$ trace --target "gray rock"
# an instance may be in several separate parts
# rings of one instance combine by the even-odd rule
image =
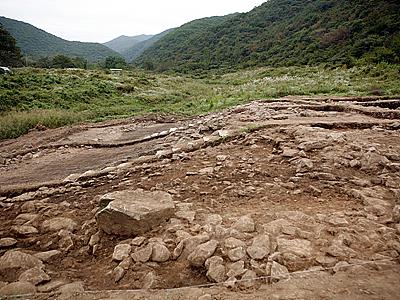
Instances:
[[[41,260],[32,255],[24,253],[20,251],[16,251],[10,250],[5,253],[0,259],[0,270],[4,270],[13,268],[22,269],[28,269],[36,267],[43,267],[43,264]]]
[[[151,260],[155,262],[164,262],[168,261],[171,255],[171,254],[167,247],[162,244],[158,243],[154,243],[152,247],[152,251]]]
[[[43,284],[42,284],[37,287],[37,291],[40,293],[47,293],[52,291],[66,284],[64,281],[60,280],[53,280],[47,283]]]
[[[259,260],[262,259],[268,255],[270,251],[270,239],[268,235],[259,235],[254,238],[251,246],[247,248],[247,252],[249,256],[253,259]]]
[[[24,236],[29,235],[35,234],[39,232],[38,231],[35,227],[28,225],[15,225],[17,226],[12,226],[11,229],[15,234]]]
[[[13,246],[17,243],[17,240],[13,238],[1,238],[0,241],[0,248],[5,248]]]
[[[142,289],[150,289],[155,287],[157,280],[157,276],[153,273],[155,272],[150,272],[148,273],[147,273],[143,280],[142,287]]]
[[[218,282],[216,283],[224,282],[226,278],[226,270],[224,265],[215,263],[210,265],[206,274],[207,278],[212,282]]]
[[[333,266],[333,271],[336,273],[340,271],[343,271],[347,270],[350,266],[350,264],[348,262],[344,261],[339,261],[341,262],[336,263],[334,267]]]
[[[246,252],[244,248],[242,247],[239,247],[229,250],[227,254],[229,259],[233,262],[234,262],[238,261],[242,259],[246,256]]]
[[[121,261],[129,257],[129,256],[131,252],[131,245],[129,244],[119,244],[115,246],[114,251],[112,257],[113,260],[117,261]]]
[[[254,220],[249,216],[242,216],[232,225],[232,229],[235,229],[241,232],[254,232],[255,228]]]
[[[21,281],[29,282],[35,285],[37,285],[41,283],[50,281],[51,277],[47,274],[45,273],[41,267],[35,267],[25,271],[19,276],[18,280]]]
[[[114,278],[114,282],[119,282],[124,276],[126,272],[126,270],[120,266],[116,266],[118,267],[114,268],[113,273]]]
[[[194,211],[179,211],[175,213],[176,217],[182,219],[186,220],[190,223],[192,223],[194,221],[196,214],[196,212]]]
[[[215,240],[212,240],[205,243],[198,245],[194,250],[188,257],[188,259],[191,265],[199,267],[202,267],[207,259],[211,257],[214,253],[219,243]]]
[[[174,249],[172,255],[172,259],[174,260],[178,259],[181,254],[182,254],[184,247],[185,244],[184,241],[180,241],[182,242],[179,242],[177,246]]]
[[[272,263],[271,270],[271,274],[270,274],[272,282],[273,281],[278,281],[282,279],[286,279],[289,278],[289,273],[288,269],[284,266],[274,261]]]
[[[120,262],[118,266],[124,269],[124,270],[128,270],[130,267],[132,263],[132,258],[130,257],[125,258],[123,261]]]
[[[216,264],[216,265],[221,264],[225,263],[224,262],[223,258],[219,256],[213,256],[209,258],[205,261],[205,266],[208,270],[210,267],[210,266]]]
[[[212,215],[208,215],[205,220],[205,224],[214,225],[214,226],[219,225],[221,224],[223,219],[222,218],[219,214],[210,214]]]
[[[201,296],[196,300],[212,300],[212,296],[210,294],[206,294]]]
[[[57,256],[61,254],[61,252],[57,250],[49,250],[51,251],[41,252],[34,254],[34,256],[41,260],[41,261],[46,262],[52,259],[52,258]]]
[[[230,277],[234,277],[239,276],[243,274],[248,270],[244,268],[245,265],[243,260],[230,264],[228,267],[227,276]]]
[[[146,241],[146,237],[141,236],[137,236],[139,237],[135,237],[131,242],[131,245],[134,246],[140,246]]]
[[[306,158],[301,158],[296,162],[297,166],[296,171],[298,173],[302,173],[311,171],[314,165],[312,161],[310,159]]]
[[[8,284],[0,289],[0,296],[23,295],[33,294],[37,291],[36,290],[35,286],[31,283],[22,281],[19,281]]]
[[[98,232],[92,235],[91,236],[89,242],[89,246],[92,247],[100,242],[100,232]]]
[[[316,261],[320,264],[325,267],[332,267],[337,263],[337,259],[333,257],[329,256],[318,256],[317,258],[316,256]]]
[[[231,249],[239,247],[243,247],[243,248],[247,245],[242,241],[233,237],[229,237],[225,239],[224,244],[225,248],[230,249]]]
[[[99,228],[109,234],[115,234],[125,236],[140,235],[152,229],[173,216],[175,208],[171,195],[168,193],[159,191],[149,192],[139,189],[135,190],[128,190],[115,192],[104,195],[101,200],[104,203],[110,202],[106,207],[96,214],[96,217]]]
[[[312,253],[312,249],[311,242],[307,240],[299,239],[290,240],[282,238],[278,238],[277,241],[278,247],[278,251],[284,253],[291,253],[296,255],[300,257],[307,258],[311,257]]]
[[[150,258],[152,254],[153,249],[152,245],[148,245],[144,247],[143,247],[140,249],[131,254],[131,258],[136,262],[140,262],[144,263],[148,261]]]
[[[59,231],[63,229],[72,232],[77,229],[77,223],[71,219],[69,218],[61,217],[57,217],[52,219],[44,221],[42,224],[42,230],[45,232],[55,232]]]
[[[84,289],[83,284],[81,281],[77,281],[77,282],[70,283],[62,286],[58,289],[58,292],[60,293],[60,297],[59,295],[58,300],[64,300],[71,299],[73,296],[78,294],[84,292]]]
[[[263,226],[265,231],[273,235],[277,235],[281,233],[282,232],[282,228],[286,226],[290,226],[292,225],[288,220],[281,218],[283,219],[278,219],[270,222],[264,225]]]
[[[247,270],[243,275],[240,282],[240,287],[243,288],[251,288],[255,286],[257,282],[257,275],[254,271],[250,270]]]
[[[297,155],[299,151],[295,149],[288,148],[284,148],[282,154],[283,157],[289,158],[293,157]]]

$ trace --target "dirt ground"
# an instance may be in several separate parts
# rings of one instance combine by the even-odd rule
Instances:
[[[0,142],[0,294],[10,288],[13,282],[22,281],[21,275],[28,267],[25,262],[16,264],[5,259],[13,250],[40,258],[48,278],[33,285],[37,294],[23,297],[39,299],[57,298],[64,299],[334,299],[398,299],[400,294],[400,224],[400,99],[362,98],[309,98],[289,97],[272,101],[256,101],[220,112],[188,119],[149,117],[33,132],[17,139]],[[168,192],[176,204],[175,217],[143,235],[143,245],[136,245],[131,238],[109,235],[98,229],[95,218],[101,196],[107,193],[126,189]],[[245,249],[250,247],[254,238],[265,233],[269,236],[269,256],[254,260],[246,253],[240,259],[244,265],[244,271],[235,275],[236,285],[223,282],[214,287],[205,267],[193,267],[183,253],[177,257],[173,255],[183,238],[218,240],[219,245],[214,255],[222,257],[226,270],[233,269],[227,239],[235,237]],[[117,261],[113,260],[114,247],[119,244],[132,244],[132,253],[155,241],[163,244],[172,254],[166,262],[130,261],[121,278],[116,279]],[[292,274],[289,279],[271,280],[271,263],[277,263]],[[237,221],[246,215],[254,224],[254,230],[245,233],[233,230]],[[54,230],[46,225],[48,221],[63,217]],[[255,274],[263,279],[246,280],[245,274]],[[41,254],[52,250],[54,254],[45,260]],[[216,216],[221,219],[217,225],[209,223]],[[153,278],[148,286],[149,273]]]

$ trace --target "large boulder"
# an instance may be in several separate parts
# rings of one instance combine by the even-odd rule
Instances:
[[[114,234],[124,236],[134,236],[142,234],[154,228],[170,218],[174,216],[175,206],[171,195],[165,192],[159,191],[148,192],[141,189],[135,190],[127,190],[110,193],[101,197],[100,204],[105,206],[96,216],[98,226],[104,231],[109,234]]]

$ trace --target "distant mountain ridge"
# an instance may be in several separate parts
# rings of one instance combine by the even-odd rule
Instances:
[[[185,71],[219,68],[238,68],[257,66],[314,65],[318,64],[339,65],[352,65],[354,61],[400,63],[400,1],[396,0],[275,0],[270,0],[246,13],[241,13],[225,19],[201,19],[186,24],[161,39],[142,53],[135,63],[139,66],[151,66],[157,70],[168,70]]]
[[[172,28],[164,31],[158,34],[153,36],[150,38],[138,43],[122,52],[121,53],[128,62],[132,62],[138,57],[145,51],[152,46],[159,40],[168,34],[174,31],[176,29]]]
[[[141,34],[143,35],[132,36],[128,36],[122,35],[114,39],[102,44],[117,52],[121,54],[123,53],[134,46],[139,43],[147,40],[153,37],[155,35],[147,35]]]
[[[24,22],[11,19],[4,17],[0,17],[0,24],[15,38],[17,45],[21,50],[23,54],[34,59],[61,54],[72,57],[81,57],[86,59],[91,62],[96,62],[104,59],[109,56],[120,56],[118,53],[103,45],[98,43],[89,43],[74,41],[68,41],[51,34],[32,25]]]

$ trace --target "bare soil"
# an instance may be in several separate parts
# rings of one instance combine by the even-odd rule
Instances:
[[[400,150],[399,99],[308,98],[291,97],[270,101],[257,101],[220,112],[188,119],[166,118],[142,118],[42,131],[34,131],[17,139],[0,142],[0,238],[16,238],[17,244],[0,249],[0,256],[14,248],[29,254],[59,249],[62,253],[45,262],[45,270],[53,281],[82,282],[85,290],[73,299],[196,299],[204,294],[210,294],[212,299],[350,299],[398,299],[400,276],[398,259],[400,248]],[[172,253],[177,244],[177,233],[172,227],[179,223],[179,229],[195,235],[208,231],[205,219],[213,213],[222,216],[222,227],[229,228],[241,216],[250,215],[256,225],[255,233],[241,236],[248,246],[255,234],[268,233],[279,253],[278,238],[299,239],[310,241],[313,249],[309,257],[295,257],[283,254],[276,260],[291,272],[317,270],[303,276],[295,275],[272,285],[260,279],[248,289],[238,285],[232,288],[221,286],[202,288],[185,288],[210,283],[204,268],[193,268],[184,257],[162,263],[133,263],[121,280],[115,283],[113,271],[118,264],[111,259],[116,244],[135,238],[108,235],[102,232],[95,251],[88,244],[90,237],[98,231],[95,218],[101,196],[112,191],[137,188],[166,191],[171,194],[181,212],[194,212],[194,220],[179,216],[145,234],[146,239],[161,238]],[[44,232],[42,223],[54,217],[67,217],[79,224],[71,236],[74,245],[65,250],[58,232]],[[18,280],[20,270],[0,271],[0,281],[6,283]],[[144,277],[151,271],[157,276],[153,291],[142,291]],[[29,225],[38,229],[37,233],[21,234],[14,226]],[[288,227],[271,230],[272,223],[285,219]],[[34,297],[39,299],[58,296],[57,289]],[[340,244],[343,254],[332,254],[331,247]],[[337,262],[346,262],[352,266],[332,270]],[[333,258],[333,265],[321,263],[321,257]],[[247,269],[253,268],[247,256],[245,263]],[[222,247],[216,253],[227,259]],[[256,263],[262,265],[268,262],[267,258]],[[136,290],[132,291],[110,292],[106,290]]]

